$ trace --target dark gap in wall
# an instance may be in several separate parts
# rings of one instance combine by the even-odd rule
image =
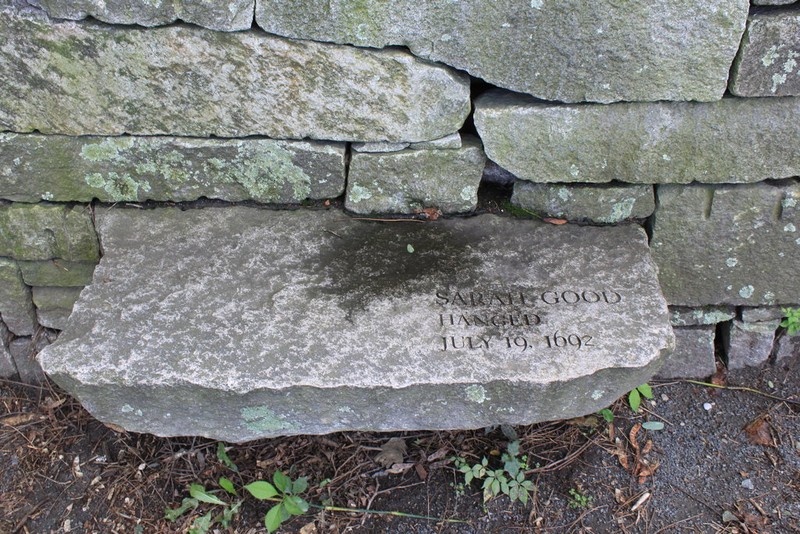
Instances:
[[[716,324],[714,345],[716,361],[723,363],[722,364],[726,370],[728,367],[728,359],[727,352],[725,348],[730,329],[730,321]]]
[[[653,184],[653,189],[655,207],[653,213],[645,219],[643,226],[646,233],[648,237],[648,244],[651,244],[658,211],[660,206],[659,197],[659,184]]]
[[[503,214],[507,212],[513,190],[513,184],[506,183],[506,184],[482,180],[478,189],[478,202],[474,214],[492,213],[499,214]]]

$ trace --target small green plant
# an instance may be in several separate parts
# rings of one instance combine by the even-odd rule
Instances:
[[[604,420],[608,423],[612,423],[614,420],[614,413],[608,408],[606,408],[599,411],[598,414],[602,416]]]
[[[652,399],[654,398],[651,387],[646,383],[639,386],[630,392],[628,396],[628,401],[630,407],[634,413],[638,412],[639,408],[641,404],[641,398],[642,396],[648,399]]]
[[[455,458],[455,465],[458,471],[464,475],[464,486],[468,486],[473,480],[483,480],[482,486],[484,503],[501,494],[507,495],[513,503],[516,499],[524,504],[528,504],[529,492],[533,490],[533,482],[526,479],[524,470],[527,469],[527,455],[519,456],[519,441],[515,440],[509,443],[507,450],[501,457],[503,464],[502,468],[496,469],[490,468],[488,458],[484,457],[480,462],[470,466],[462,457]]]
[[[575,509],[583,508],[583,509],[587,508],[591,505],[593,498],[592,496],[585,495],[578,489],[570,489],[569,492],[570,497],[569,506]]]
[[[800,332],[800,308],[782,308],[785,317],[779,326],[786,328],[788,335],[792,336]]]

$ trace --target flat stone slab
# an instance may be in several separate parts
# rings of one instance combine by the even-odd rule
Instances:
[[[0,97],[0,130],[73,135],[173,135],[197,137],[226,137],[265,136],[274,139],[318,139],[340,141],[430,141],[458,131],[470,111],[468,77],[442,65],[431,64],[400,50],[377,51],[346,46],[287,40],[256,31],[228,33],[210,31],[182,24],[146,29],[50,19],[40,10],[19,8],[14,0],[0,0],[0,33],[4,40],[0,52],[0,76],[4,85]]]
[[[666,304],[660,293],[644,230],[636,226],[601,228],[551,225],[490,215],[432,222],[379,223],[355,220],[338,211],[273,211],[240,207],[181,211],[170,207],[147,211],[118,209],[97,212],[104,255],[91,283],[82,293],[60,338],[39,357],[45,370],[99,418],[133,431],[169,435],[200,435],[237,442],[268,436],[339,431],[475,428],[498,423],[518,424],[577,416],[598,410],[653,376],[674,344]]]

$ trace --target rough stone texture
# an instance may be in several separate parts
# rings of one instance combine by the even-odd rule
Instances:
[[[728,329],[723,330],[723,346],[727,356],[729,369],[737,369],[749,366],[758,366],[767,361],[772,351],[775,337],[775,333],[780,321],[773,321],[754,323],[745,323],[734,319]]]
[[[68,323],[68,319],[71,314],[71,310],[63,309],[57,309],[45,310],[37,309],[37,317],[39,324],[47,328],[58,330],[63,330]]]
[[[556,105],[538,102],[526,96],[495,90],[476,99],[475,123],[488,157],[520,178],[535,182],[608,182],[613,180],[636,183],[741,183],[800,175],[800,98],[726,99],[714,103],[670,102],[652,103],[622,103],[610,105]]]
[[[699,326],[697,327],[684,327],[674,328],[675,340],[675,349],[656,376],[662,379],[689,378],[704,378],[714,374],[716,370],[716,365],[714,345],[716,326]]]
[[[28,337],[20,337],[13,340],[9,345],[9,352],[14,360],[20,380],[26,383],[39,383],[45,380],[45,375],[41,367],[36,359],[36,355],[51,342],[43,335],[34,338]]]
[[[649,185],[609,185],[603,184],[581,185],[564,185],[536,184],[521,180],[515,182],[513,195],[511,201],[514,205],[551,217],[556,217],[576,221],[588,221],[598,223],[615,223],[634,218],[642,219],[650,216],[655,208],[653,187]]]
[[[410,143],[388,143],[384,142],[382,143],[355,143],[352,145],[352,149],[357,152],[378,153],[394,152],[402,150],[409,147]]]
[[[766,307],[756,307],[758,308],[746,307],[742,308],[741,313],[741,319],[745,322],[756,322],[769,321],[782,319],[785,315],[783,310],[786,306],[770,306]],[[798,306],[788,306],[791,308]]]
[[[477,206],[477,194],[485,161],[485,156],[478,140],[473,137],[465,137],[462,148],[455,150],[406,150],[390,153],[356,153],[352,155],[349,171],[345,205],[347,209],[360,214],[383,213],[410,213],[429,207],[435,207],[446,213],[468,212]]]
[[[82,287],[32,287],[32,298],[34,303],[38,309],[50,310],[57,309],[71,310],[75,303],[79,298]]]
[[[236,0],[225,2],[214,0],[172,0],[167,2],[146,0],[29,0],[29,3],[40,6],[52,17],[73,20],[79,20],[91,16],[99,20],[113,24],[135,24],[149,27],[167,24],[180,20],[215,30],[226,31],[246,30],[252,27],[255,0]]]
[[[0,320],[0,378],[9,378],[17,374],[17,370],[13,358],[7,349],[6,343],[10,336],[9,332],[4,323]]]
[[[705,306],[698,308],[692,308],[677,306],[670,306],[670,322],[673,327],[696,326],[702,326],[713,325],[731,320],[736,318],[736,308],[732,306]]]
[[[409,146],[414,149],[458,149],[462,148],[462,138],[459,133],[455,133],[435,140],[415,143],[411,143]]]
[[[454,66],[493,84],[546,99],[566,102],[636,100],[715,100],[721,97],[726,87],[728,72],[744,29],[749,5],[748,0],[666,0],[656,3],[607,0],[571,0],[563,3],[538,0],[483,0],[439,1],[332,0],[323,3],[312,0],[259,0],[256,9],[256,23],[269,32],[285,36],[382,48],[388,45],[406,46],[416,55]]]
[[[492,183],[502,185],[510,185],[514,184],[517,177],[505,169],[501,167],[491,160],[487,159],[482,178],[482,180],[488,183]]]
[[[798,0],[751,0],[753,5],[763,6],[772,5],[783,5],[792,4]]]
[[[730,89],[733,94],[740,96],[779,96],[800,95],[800,10],[793,9],[788,11],[756,13],[749,17],[745,34],[731,74]]]
[[[10,331],[17,335],[32,335],[37,327],[35,309],[31,297],[31,290],[25,284],[21,275],[18,263],[7,258],[0,258],[0,316]]]
[[[22,261],[18,263],[24,282],[31,286],[54,287],[82,287],[92,282],[92,274],[97,264],[96,262],[71,262],[60,260],[53,260],[49,261]]]
[[[57,135],[15,134],[0,134],[0,198],[33,203],[42,199],[58,201],[90,201],[94,198],[107,202],[152,200],[159,201],[191,201],[202,197],[234,201],[250,200],[279,203],[298,203],[308,198],[317,199],[338,197],[343,193],[345,178],[345,144],[257,139],[230,140],[164,137],[73,137]]]
[[[783,304],[800,302],[800,284],[796,284],[797,268],[800,263],[800,183],[792,181],[780,183],[765,183],[730,186],[693,185],[689,186],[662,185],[657,188],[658,208],[656,212],[651,243],[654,258],[659,267],[659,279],[668,302],[673,305],[694,306],[721,304],[750,306]]]
[[[92,212],[88,206],[39,205],[13,204],[0,207],[0,256],[5,256],[20,260],[32,261],[58,258],[70,261],[99,261],[99,248],[97,238],[92,221]]]
[[[777,338],[775,344],[776,345],[775,354],[776,360],[780,360],[786,358],[800,356],[800,335],[790,336],[784,335]]]
[[[118,28],[89,22],[51,21],[40,11],[7,7],[9,0],[0,0],[0,33],[5,40],[0,52],[0,76],[3,80],[3,91],[0,95],[0,130],[78,135],[158,134],[167,135],[238,137],[262,135],[275,139],[322,139],[344,141],[428,141],[458,131],[470,111],[468,77],[443,66],[430,64],[399,50],[376,51],[345,46],[285,40],[256,31],[233,33],[214,32],[184,25],[144,29]]]
[[[422,223],[379,223],[354,220],[337,211],[272,211],[243,208],[190,210],[162,209],[146,211],[118,209],[97,213],[104,255],[93,282],[83,292],[60,339],[39,355],[50,376],[82,401],[95,416],[133,431],[169,435],[202,435],[238,442],[265,436],[329,432],[352,429],[373,430],[468,428],[566,418],[598,410],[655,374],[673,345],[666,304],[660,294],[644,231],[634,226],[603,228],[551,225],[490,215]],[[552,337],[556,330],[574,345]],[[547,348],[546,335],[560,347]]]

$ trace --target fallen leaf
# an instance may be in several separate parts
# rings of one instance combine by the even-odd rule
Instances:
[[[449,451],[449,448],[445,447],[443,447],[427,457],[427,462],[432,462],[440,459],[446,456]]]
[[[124,433],[127,431],[122,427],[113,423],[103,423],[106,427],[118,433]]]
[[[375,462],[387,468],[402,463],[407,450],[407,446],[405,442],[402,438],[392,438],[381,447],[381,452],[376,455]],[[413,466],[413,464],[408,465]]]
[[[638,434],[641,428],[641,423],[636,423],[632,428],[629,434],[629,440],[632,446],[637,453],[639,452],[639,445],[637,439]]]
[[[14,427],[22,424],[27,423],[35,419],[37,415],[33,413],[26,413],[24,414],[10,416],[0,419],[0,423],[10,426]]]
[[[300,528],[299,533],[300,534],[314,534],[317,532],[317,528],[314,522],[312,522],[307,524]]]
[[[643,456],[648,454],[652,449],[653,445],[653,441],[651,440],[647,440],[647,441],[642,449],[641,453]]]
[[[744,427],[744,431],[750,443],[760,445],[774,447],[775,445],[771,435],[769,422],[767,417],[762,415],[753,420]]]
[[[392,467],[384,471],[389,474],[400,474],[416,466],[414,463],[397,463],[390,466]]]
[[[419,463],[418,463],[414,465],[414,467],[419,478],[424,481],[428,477],[428,473],[424,467]]]
[[[414,211],[423,218],[433,221],[437,220],[442,214],[442,213],[438,208],[431,207],[418,210]]]
[[[590,416],[579,417],[571,419],[566,422],[569,425],[584,427],[596,428],[599,423],[599,419],[595,416],[592,415]]]
[[[555,225],[563,225],[568,223],[568,221],[564,219],[548,218],[543,218],[542,220],[547,223]]]
[[[722,386],[726,385],[727,379],[726,371],[724,367],[720,367],[712,376],[710,380],[712,384]]]
[[[323,204],[323,205],[327,207],[331,205],[331,204],[330,200],[325,200]],[[301,530],[302,532],[302,529]]]

